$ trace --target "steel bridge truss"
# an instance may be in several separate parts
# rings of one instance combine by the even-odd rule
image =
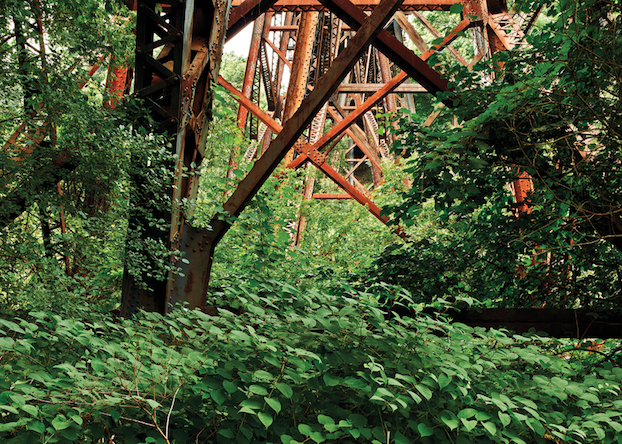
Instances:
[[[394,160],[388,148],[392,137],[379,137],[376,113],[396,112],[399,108],[415,109],[418,95],[450,92],[439,68],[425,63],[434,51],[448,50],[460,64],[467,65],[500,50],[508,50],[519,44],[538,13],[520,14],[508,10],[502,0],[301,0],[216,0],[205,2],[190,0],[163,3],[139,0],[137,8],[135,91],[150,107],[162,131],[174,134],[174,182],[166,192],[174,204],[169,215],[156,208],[149,209],[153,216],[171,222],[168,233],[157,229],[138,213],[130,217],[130,228],[144,238],[158,239],[170,249],[181,251],[185,261],[171,260],[180,273],[170,273],[167,279],[144,278],[141,286],[130,272],[124,275],[122,313],[126,317],[140,308],[164,313],[182,301],[192,308],[205,305],[214,249],[230,228],[232,217],[237,217],[281,162],[291,168],[316,167],[332,180],[343,193],[314,193],[314,180],[307,174],[303,193],[306,199],[352,198],[366,207],[383,223],[389,222],[370,198],[370,189],[382,180],[382,163]],[[217,83],[227,89],[239,101],[238,125],[254,141],[244,153],[245,162],[254,160],[254,165],[223,204],[224,212],[213,217],[210,230],[193,228],[187,221],[192,213],[179,203],[196,199],[199,174],[193,174],[202,160],[209,123],[212,97],[211,85]],[[218,73],[224,43],[252,22],[253,30],[242,90],[238,90]],[[459,2],[464,8],[455,28],[445,37],[428,21],[423,11],[447,11]],[[469,61],[450,44],[469,29],[475,46],[475,57]],[[412,14],[434,38],[443,37],[442,43],[431,48],[409,19]],[[342,171],[328,162],[336,156],[346,156],[347,170]],[[373,179],[365,184],[356,173],[364,164]],[[296,227],[297,242],[306,222],[301,215]],[[232,152],[228,175],[236,166],[236,155]],[[346,153],[338,153],[341,141],[346,140]],[[261,92],[265,98],[265,108],[260,107]],[[136,196],[135,201],[146,202],[145,196]],[[451,93],[444,103],[452,107]],[[406,236],[398,226],[395,233]]]
[[[376,115],[394,112],[403,107],[414,111],[420,95],[446,92],[445,105],[454,105],[440,66],[432,67],[426,62],[434,51],[449,51],[459,64],[468,65],[495,52],[519,46],[539,11],[527,14],[508,11],[503,0],[237,0],[169,0],[161,3],[151,0],[128,0],[128,5],[137,11],[135,72],[111,64],[107,85],[111,98],[106,106],[114,107],[134,79],[134,91],[149,107],[159,130],[173,136],[174,165],[158,165],[172,171],[174,179],[159,195],[132,194],[129,229],[143,255],[157,265],[146,245],[156,240],[170,251],[179,250],[186,260],[171,259],[170,269],[182,271],[157,278],[150,275],[136,276],[127,265],[123,281],[122,314],[127,317],[140,309],[165,313],[182,301],[192,308],[205,305],[214,249],[230,228],[233,218],[239,215],[280,163],[292,168],[318,168],[343,191],[339,193],[315,193],[313,177],[307,175],[303,191],[306,199],[355,199],[383,223],[389,222],[370,198],[370,189],[381,182],[383,163],[395,160],[389,150],[391,136],[379,136]],[[210,230],[191,227],[192,208],[181,203],[195,201],[199,183],[199,171],[211,118],[212,85],[219,83],[239,101],[238,124],[254,142],[244,153],[245,161],[255,160],[252,167],[223,204],[224,213],[213,216]],[[254,31],[241,92],[218,74],[224,43],[252,22]],[[36,145],[54,144],[55,128],[49,125],[41,109],[32,109],[33,125],[22,125],[3,147],[14,154],[16,165],[27,160]],[[452,31],[443,36],[426,17],[424,11],[448,12],[457,3],[464,7]],[[4,202],[13,209],[2,222],[5,227],[32,203],[16,189],[5,194]],[[474,41],[475,57],[469,60],[450,44],[467,30]],[[30,24],[38,28],[40,44],[25,41],[17,44],[34,47],[41,61],[46,56],[41,22]],[[432,37],[443,40],[433,48],[410,22],[413,16]],[[53,215],[49,229],[65,229],[63,214]],[[71,165],[62,155],[46,168],[61,170]],[[301,216],[295,225],[298,243],[306,221]],[[345,159],[346,169],[329,164],[336,158]],[[172,203],[172,207],[157,207],[163,195]],[[166,222],[164,231],[146,215]],[[134,190],[141,190],[141,176],[134,177]],[[364,167],[372,178],[366,182],[359,173]],[[57,186],[55,174],[43,187]],[[230,169],[235,168],[236,155],[231,156]],[[88,75],[93,75],[100,67],[92,66]],[[265,108],[258,101],[263,91]],[[405,236],[400,226],[395,233]]]

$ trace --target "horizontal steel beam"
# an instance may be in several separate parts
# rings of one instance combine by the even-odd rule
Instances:
[[[347,93],[375,93],[386,85],[383,83],[349,83],[347,84],[343,84],[337,89],[338,93],[346,94]],[[402,84],[393,89],[392,93],[428,93],[428,91],[420,85],[416,84]]]
[[[378,34],[378,38],[373,43],[376,48],[390,59],[394,63],[432,94],[449,91],[448,86],[448,81],[442,77],[423,60],[401,42],[394,36],[384,29]],[[344,22],[356,30],[365,20],[367,15],[349,0],[320,0],[323,4],[339,17]],[[447,99],[443,102],[449,106],[453,106],[453,99]]]
[[[348,199],[353,199],[351,198],[353,197],[348,194],[342,193],[313,193],[312,198],[315,199],[333,199],[337,200]]]
[[[432,1],[420,0],[405,0],[398,10],[405,11],[434,11],[449,10],[452,5],[458,3],[462,2],[458,0],[436,0]],[[313,10],[317,11],[326,10],[323,4],[317,0],[277,0],[274,4],[269,7],[269,10],[278,11],[288,10],[289,11],[306,11]],[[380,0],[354,0],[353,2],[356,6],[365,10],[373,10],[380,2]],[[232,8],[243,7],[250,10],[249,5],[259,3],[257,0],[232,0]]]
[[[536,308],[495,308],[491,309],[470,309],[445,313],[442,314],[456,321],[473,327],[496,328],[505,328],[521,334],[533,329],[537,332],[545,332],[549,337],[582,339],[587,338],[622,338],[622,324],[608,311],[591,311],[587,309],[558,309]],[[419,314],[412,313],[415,317]]]

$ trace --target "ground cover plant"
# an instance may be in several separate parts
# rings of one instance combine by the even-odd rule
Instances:
[[[416,318],[388,316],[363,294],[342,289],[339,296],[300,290],[276,281],[255,281],[253,285],[226,286],[218,297],[239,301],[245,306],[245,315],[237,316],[223,310],[219,318],[181,309],[165,317],[147,312],[130,321],[77,308],[79,316],[38,311],[2,320],[0,369],[0,438],[6,443],[63,442],[113,442],[117,443],[264,442],[291,444],[296,442],[461,443],[622,442],[622,370],[617,362],[601,358],[587,365],[565,343],[536,335],[519,336],[503,330],[474,328],[422,314],[418,304]]]

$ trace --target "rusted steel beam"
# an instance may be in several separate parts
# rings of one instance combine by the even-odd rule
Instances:
[[[381,210],[377,205],[350,183],[329,165],[324,160],[320,153],[309,148],[307,148],[306,155],[311,162],[341,188],[360,204],[367,207],[369,212],[387,226],[390,220],[390,219],[386,216],[380,214]],[[404,239],[408,236],[400,225],[391,228],[396,234]]]
[[[254,78],[257,70],[258,57],[265,24],[265,14],[256,19],[253,25],[253,30],[251,38],[251,41],[241,93],[243,98],[250,99],[251,96]],[[245,127],[248,113],[247,108],[242,105],[240,105],[238,109],[237,118],[237,127],[242,129]]]
[[[195,4],[194,0],[163,7],[164,11],[156,10],[156,4],[143,1],[138,2],[136,38],[136,92],[150,108],[157,123],[155,130],[175,134],[172,154],[177,158],[174,165],[151,165],[145,168],[169,168],[175,177],[161,193],[169,196],[173,205],[168,209],[153,204],[161,200],[154,196],[132,193],[132,213],[129,218],[129,242],[151,267],[157,267],[157,260],[146,246],[148,240],[155,241],[168,250],[185,250],[180,245],[186,218],[191,216],[191,209],[182,208],[182,202],[193,199],[198,189],[198,175],[192,173],[195,165],[201,165],[202,150],[207,134],[206,128],[211,114],[209,105],[212,98],[209,86],[216,81],[219,68],[229,10],[229,1],[215,0],[208,4]],[[132,265],[128,263],[124,274],[121,315],[129,316],[141,308],[164,313],[175,303],[186,299],[183,289],[173,288],[172,272],[167,276],[157,278],[147,269],[141,276],[127,272]],[[166,231],[152,223],[147,214],[170,225]],[[144,177],[138,175],[132,178],[135,190],[141,190]],[[176,270],[176,259],[172,257],[170,265],[172,270]]]
[[[394,77],[391,81],[386,84],[354,111],[349,114],[340,122],[320,138],[317,143],[313,145],[313,148],[319,150],[344,131],[356,120],[369,110],[379,101],[391,92],[408,78],[408,74],[405,72],[401,72]]]
[[[281,31],[296,31],[298,30],[298,26],[296,25],[286,25],[288,26],[282,25],[278,25],[280,26],[270,26],[270,31],[276,31],[274,32]]]
[[[180,125],[182,66],[185,54],[182,48],[184,39],[184,22],[190,19],[185,8],[179,5],[171,7],[166,21],[155,9],[156,5],[140,1],[137,7],[135,77],[135,92],[150,107],[156,121],[158,131],[171,131],[176,134]],[[133,192],[130,196],[130,213],[128,217],[128,251],[132,247],[132,253],[138,255],[147,266],[156,268],[156,259],[147,246],[149,240],[170,248],[169,232],[153,224],[151,218],[169,222],[172,214],[171,210],[158,207],[153,203],[159,201],[153,193],[145,195],[139,191],[144,187],[146,179],[137,173],[131,177]],[[166,313],[166,280],[157,278],[150,272],[145,270],[129,272],[133,264],[126,260],[122,286],[121,315],[129,317],[141,309],[162,313]],[[169,42],[159,53],[155,52],[162,37]],[[162,192],[172,198],[171,182]],[[131,159],[137,164],[145,159]],[[145,168],[144,164],[137,169]]]
[[[278,0],[265,9],[277,11],[312,11],[321,11],[326,10],[326,6],[317,0]],[[458,0],[436,0],[432,1],[418,0],[404,0],[399,9],[403,11],[441,11],[448,10],[454,4],[461,2]],[[373,10],[380,2],[380,0],[355,0],[351,3],[364,10]],[[244,6],[247,11],[254,7],[258,7],[260,1],[256,0],[249,2],[249,0],[233,0],[231,5],[235,8]],[[239,15],[243,15],[241,9]],[[266,8],[265,4],[260,7]]]
[[[341,94],[362,93],[374,93],[380,90],[387,83],[344,83],[338,87],[337,92]],[[393,89],[392,93],[397,93],[426,94],[429,92],[420,85],[407,83],[400,85]]]
[[[434,94],[438,92],[448,92],[448,81],[444,79],[426,63],[386,30],[382,30],[379,34],[377,39],[373,44],[392,61],[430,92]],[[365,14],[352,3],[348,0],[320,0],[323,4],[338,16],[342,20],[356,30],[365,19]],[[453,106],[453,100],[447,98],[444,102],[449,106]]]
[[[307,155],[303,152],[302,151],[291,163],[287,164],[287,168],[294,169],[296,169],[303,165],[308,159]]]
[[[244,99],[247,103],[253,103],[251,99],[252,95],[252,91],[257,71],[257,65],[259,57],[259,52],[265,25],[265,14],[257,18],[254,22],[250,45],[241,92],[239,92],[239,96]],[[236,122],[238,127],[243,133],[247,123],[248,109],[241,101],[238,109]],[[229,156],[228,167],[225,176],[228,179],[233,178],[233,172],[237,167],[235,159],[240,149],[239,147],[233,147]]]
[[[427,19],[424,15],[419,12],[414,12],[415,17],[430,31],[435,38],[439,38],[444,37]],[[462,57],[462,55],[453,48],[449,46],[448,50],[454,57],[458,62],[464,66],[468,66],[468,62]],[[424,53],[428,51],[428,49],[425,50]]]
[[[622,323],[607,311],[595,311],[587,309],[558,309],[536,308],[492,308],[494,309],[452,311],[442,314],[454,320],[473,327],[496,328],[505,328],[520,334],[527,333],[530,329],[534,329],[538,332],[545,332],[549,337],[582,339],[587,338],[622,338]]]
[[[111,108],[116,108],[121,102],[128,86],[128,68],[121,66],[115,66],[115,58],[111,57],[109,70],[106,85],[106,89],[108,96],[105,100],[104,106],[107,106]]]
[[[488,24],[488,28],[494,32],[495,36],[500,42],[503,46],[503,50],[509,51],[513,49],[514,45],[509,39],[504,29],[498,24],[494,20],[490,20]]]
[[[377,130],[378,126],[377,122],[370,110],[363,115],[363,131],[359,126],[352,125],[349,129],[355,133],[360,141],[356,141],[357,144],[368,157],[374,157],[378,159],[381,157],[388,157],[388,148],[381,145]],[[372,163],[372,173],[374,186],[379,185],[382,180],[382,168]],[[354,94],[353,97],[355,105],[362,106],[362,101],[361,94]],[[336,106],[340,113],[344,113],[337,104]]]
[[[346,131],[352,140],[364,153],[375,167],[381,170],[380,159],[377,154],[375,148],[373,147],[367,142],[367,138],[365,133],[356,123],[351,123]],[[335,105],[336,111],[329,107],[329,112],[331,116],[337,124],[343,121],[341,115],[345,115],[342,109],[336,104]],[[324,147],[313,148],[319,150]],[[324,153],[325,156],[328,153]]]
[[[353,199],[351,198],[353,197],[346,193],[313,193],[312,197],[313,199],[326,200],[340,200]]]
[[[177,159],[173,192],[173,205],[169,243],[172,251],[177,250],[187,255],[198,248],[197,239],[182,243],[189,236],[184,232],[190,228],[184,221],[192,215],[192,206],[185,208],[180,207],[183,201],[195,201],[198,190],[200,174],[194,174],[201,163],[211,114],[212,93],[210,85],[217,81],[226,30],[226,25],[230,5],[228,0],[214,0],[209,4],[197,4],[195,8],[193,0],[186,0],[186,16],[192,16],[192,21],[184,21],[184,35],[181,110],[180,123],[176,144],[176,153]],[[168,276],[165,311],[169,310],[180,302],[186,302],[190,306],[196,306],[200,301],[194,299],[181,288],[174,286],[177,275],[171,271]],[[171,260],[171,269],[175,270],[181,263],[175,255]],[[191,268],[196,265],[190,263]]]
[[[292,65],[291,61],[287,59],[286,52],[289,45],[290,35],[293,33],[289,31],[283,31],[280,36],[279,43],[279,47],[277,52],[276,67],[274,71],[274,81],[276,97],[276,108],[273,115],[274,119],[280,119],[283,112],[285,98],[280,93],[280,88],[282,83],[284,72],[284,67],[288,66],[291,73]],[[284,15],[284,24],[299,27],[299,17],[295,17],[293,12],[286,12]],[[264,137],[264,141],[261,145],[261,150],[260,154],[263,154],[268,148],[271,142],[274,131],[268,128]],[[264,39],[272,45],[274,44],[271,40],[269,35]]]
[[[400,11],[396,13],[394,18],[403,31],[407,34],[410,39],[421,53],[426,52],[429,48],[427,44],[421,36],[416,30],[404,13]]]
[[[226,37],[226,42],[232,38],[250,23],[254,21],[269,10],[276,0],[243,0],[245,1],[240,1],[233,5],[229,15]]]
[[[385,83],[389,82],[392,78],[389,59],[383,54],[381,52],[378,56],[378,62],[380,66],[381,82]],[[387,112],[393,113],[397,111],[397,107],[395,97],[396,96],[390,95],[384,98]],[[401,88],[408,85],[400,85]]]
[[[247,175],[241,180],[236,189],[224,205],[224,214],[218,214],[210,222],[213,231],[205,230],[193,234],[200,234],[205,241],[202,245],[205,261],[193,269],[192,276],[186,275],[183,279],[176,275],[173,286],[184,289],[186,297],[193,301],[194,306],[204,305],[214,249],[233,223],[229,216],[237,216],[256,194],[263,184],[268,178],[332,94],[363,52],[390,18],[399,6],[401,0],[382,0],[381,4],[372,13],[346,47],[333,62],[327,73],[320,78],[312,92],[306,97],[294,115],[286,121],[282,130],[262,156],[255,163]]]
[[[269,40],[264,41],[271,47],[273,51],[277,54],[281,61],[291,69],[292,68],[292,64],[287,58],[285,53],[275,46],[273,42]],[[296,29],[297,29],[297,25],[296,27],[292,27]]]
[[[230,92],[237,101],[244,107],[270,128],[273,131],[277,133],[281,132],[282,128],[281,124],[273,119],[253,102],[247,98],[238,90],[221,76],[218,76],[218,83]]]
[[[453,53],[456,51],[448,45],[458,37],[458,33],[465,30],[471,26],[472,22],[468,19],[464,19],[455,27],[451,31],[436,48],[427,51],[420,57],[426,61],[433,53],[438,51],[442,48],[447,47],[456,57],[459,62],[465,66],[467,66],[467,62],[460,56]]]
[[[294,59],[285,101],[283,117],[284,122],[288,120],[296,112],[303,100],[306,94],[309,81],[309,67],[312,61],[316,33],[318,25],[319,16],[317,12],[303,12],[301,18],[298,32],[296,38],[296,44],[294,52],[296,56]],[[294,153],[292,148],[287,154],[285,158],[287,163],[292,162]]]

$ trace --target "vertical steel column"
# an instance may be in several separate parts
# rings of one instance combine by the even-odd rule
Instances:
[[[276,96],[276,108],[274,114],[274,118],[280,118],[283,112],[284,102],[285,98],[281,95],[280,90],[286,62],[279,57],[277,59],[276,68],[274,68],[274,81]],[[290,31],[285,30],[282,31],[278,49],[281,53],[286,55],[291,34],[294,34]],[[263,154],[268,147],[272,139],[273,132],[269,127],[266,131],[261,148],[260,154]],[[294,17],[294,13],[286,11],[284,25],[287,26],[292,26],[299,18]],[[268,38],[267,34],[264,38]],[[269,28],[266,32],[269,33]]]
[[[306,93],[310,66],[312,58],[316,32],[318,24],[318,12],[303,12],[297,34],[292,70],[286,97],[283,117],[283,121],[290,119],[298,109],[304,98]],[[293,160],[294,154],[293,149],[285,156],[285,162],[288,163]]]
[[[170,131],[177,132],[180,118],[181,74],[184,55],[183,46],[183,35],[186,12],[184,5],[177,4],[170,6],[164,13],[156,12],[156,2],[139,2],[137,9],[135,89],[137,95],[145,100],[159,124],[158,131]],[[127,317],[142,309],[164,313],[166,309],[166,281],[159,267],[155,252],[149,246],[157,245],[168,250],[170,246],[168,229],[161,228],[152,220],[162,220],[168,223],[171,219],[171,208],[155,204],[162,201],[161,197],[144,191],[150,187],[144,176],[137,173],[132,176],[133,185],[130,200],[130,210],[126,259],[122,290],[121,314]],[[161,168],[171,171],[171,165],[147,165],[147,159],[136,158],[131,161],[136,164],[137,171]],[[172,191],[169,187],[164,194],[172,198]],[[162,48],[157,57],[155,51]]]
[[[194,237],[196,230],[186,223],[186,219],[191,217],[198,189],[200,175],[198,169],[203,158],[206,137],[211,116],[211,107],[213,99],[213,92],[209,86],[217,81],[226,32],[226,26],[230,4],[228,0],[218,0],[197,5],[192,13],[193,24],[186,22],[187,44],[187,59],[182,77],[182,97],[181,118],[178,134],[176,151],[177,157],[170,242],[172,250],[178,251],[187,261],[178,261],[178,256],[173,255],[171,259],[171,271],[167,278],[166,312],[180,303],[186,303],[191,307],[197,307],[201,303],[188,288],[187,276],[193,273],[199,262],[189,262],[195,252],[203,250],[201,237]],[[183,202],[189,203],[186,207],[181,206]]]

